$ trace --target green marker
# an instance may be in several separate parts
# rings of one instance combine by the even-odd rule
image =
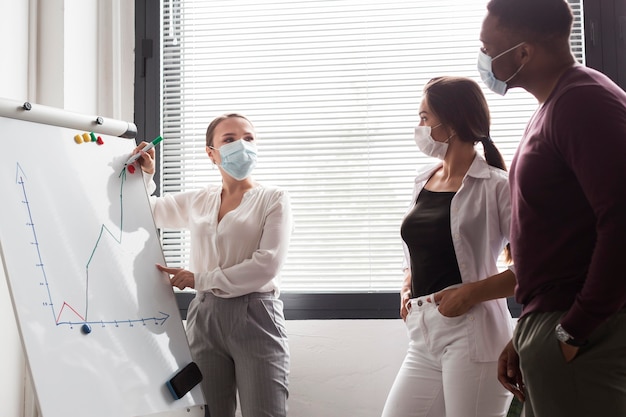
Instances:
[[[142,151],[146,152],[151,149],[155,147],[157,145],[163,140],[162,136],[159,136],[156,138],[142,149]],[[137,153],[132,156],[126,161],[125,166],[129,165],[136,161],[141,155],[141,153]]]

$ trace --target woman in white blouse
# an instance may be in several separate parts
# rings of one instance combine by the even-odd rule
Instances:
[[[420,123],[415,132],[416,143],[422,152],[441,161],[434,166],[418,174],[410,207],[401,226],[405,255],[404,270],[405,276],[401,294],[400,316],[405,319],[410,340],[408,352],[389,394],[382,417],[504,417],[510,395],[497,381],[497,361],[512,332],[511,317],[504,298],[513,294],[515,277],[511,270],[498,271],[497,260],[508,241],[510,214],[509,187],[503,158],[489,137],[490,119],[486,101],[478,84],[470,79],[458,77],[438,77],[427,83],[419,110]],[[486,157],[477,153],[475,146],[480,141]]]
[[[187,318],[187,334],[193,358],[203,373],[202,387],[208,404],[208,415],[215,417],[235,416],[237,391],[243,417],[271,416],[276,417],[285,416],[287,411],[289,355],[282,303],[279,299],[279,273],[285,260],[292,230],[292,218],[288,195],[284,190],[256,183],[250,175],[256,164],[256,141],[254,127],[248,119],[238,114],[226,114],[214,119],[208,127],[206,135],[206,151],[209,158],[218,168],[222,177],[221,185],[209,185],[202,189],[150,198],[156,227],[189,229],[191,237],[191,252],[189,269],[171,268],[158,265],[159,269],[171,275],[171,285],[180,288],[194,288],[198,293],[189,306]],[[134,151],[142,154],[139,160],[150,193],[154,192],[154,150],[140,151],[147,143],[143,143]]]

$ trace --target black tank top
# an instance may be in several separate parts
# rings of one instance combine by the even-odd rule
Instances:
[[[411,293],[413,298],[434,293],[451,285],[462,283],[452,239],[450,221],[450,208],[455,192],[435,192],[423,189],[417,199],[415,207],[407,214],[401,226],[401,235],[408,248],[410,256],[411,278]]]

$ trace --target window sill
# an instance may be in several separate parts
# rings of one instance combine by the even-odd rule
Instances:
[[[365,293],[296,293],[289,292],[281,294],[280,298],[284,304],[284,312],[286,320],[331,320],[354,319],[399,319],[399,294],[395,292]],[[189,291],[176,292],[176,297],[182,318],[186,319],[188,305],[195,296],[195,292]],[[522,308],[510,297],[507,301],[513,317],[519,317]]]

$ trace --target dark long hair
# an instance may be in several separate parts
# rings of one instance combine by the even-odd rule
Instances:
[[[480,87],[475,81],[465,77],[441,76],[430,80],[424,88],[424,95],[427,99],[431,111],[435,114],[442,124],[453,129],[458,139],[465,142],[470,142],[474,144],[481,142],[483,146],[485,159],[489,165],[506,170],[504,159],[490,137],[490,115],[488,105]]]
[[[437,117],[442,124],[454,130],[458,139],[462,141],[474,144],[481,142],[483,147],[485,159],[489,165],[506,171],[506,165],[500,152],[493,142],[490,136],[490,115],[488,105],[480,86],[474,81],[468,78],[451,76],[442,76],[430,80],[424,88],[424,95],[427,99],[430,109]],[[510,245],[505,248],[505,257],[507,262],[511,262]]]

